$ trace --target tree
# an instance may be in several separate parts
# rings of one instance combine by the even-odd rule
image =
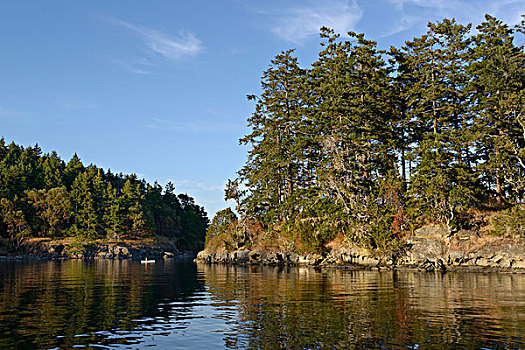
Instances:
[[[473,94],[470,112],[475,120],[476,151],[479,156],[478,169],[483,175],[483,179],[499,203],[506,203],[508,196],[512,195],[511,202],[517,198],[522,198],[525,190],[525,57],[522,47],[515,47],[514,42],[514,30],[496,18],[486,15],[486,20],[477,27],[478,33],[474,38],[474,44],[468,73],[473,77],[470,87]]]
[[[147,222],[143,205],[143,202],[145,198],[141,187],[141,183],[137,181],[135,176],[132,176],[128,179],[127,179],[122,190],[122,202],[127,213],[126,230],[132,234],[140,237],[149,235],[152,233],[152,229]]]
[[[303,91],[306,75],[306,71],[300,68],[292,50],[282,52],[273,59],[269,69],[264,72],[261,82],[263,92],[259,99],[252,95],[248,99],[257,99],[256,110],[248,120],[249,125],[252,129],[251,133],[240,140],[241,144],[249,145],[250,149],[247,162],[240,172],[240,179],[246,186],[250,193],[245,204],[248,212],[252,214],[256,213],[263,222],[280,221],[298,214],[302,203],[301,196],[301,188],[306,182],[302,178],[306,173],[306,161],[304,153],[305,134],[299,129],[304,121],[303,100]],[[239,188],[240,182],[229,182],[229,184]],[[237,202],[238,211],[241,205]]]
[[[323,28],[320,35],[325,41],[321,52],[310,73],[310,84],[315,105],[312,111],[317,148],[321,155],[316,171],[322,191],[319,199],[331,198],[339,205],[340,209],[323,206],[328,212],[321,211],[315,222],[317,226],[320,219],[328,213],[329,220],[341,222],[338,229],[348,232],[348,227],[365,226],[376,219],[372,207],[380,201],[376,196],[381,178],[395,174],[391,170],[395,168],[395,157],[391,142],[393,134],[393,118],[390,105],[389,72],[374,41],[368,40],[362,34],[348,33],[350,40],[340,41],[338,36],[331,29]],[[358,230],[353,230],[352,235],[360,235]],[[336,231],[324,239],[333,238]]]
[[[228,208],[218,211],[213,218],[211,223],[206,232],[205,248],[210,242],[213,238],[218,236],[224,233],[230,232],[235,229],[238,219],[237,215],[228,207]]]
[[[65,169],[65,165],[58,155],[54,150],[52,153],[41,158],[41,167],[43,171],[44,175],[44,189],[58,188],[64,185],[63,174]]]
[[[426,34],[407,43],[403,49],[402,60],[398,60],[399,66],[399,73],[405,81],[410,81],[411,85],[406,85],[406,93],[407,119],[413,121],[413,130],[416,136],[413,140],[414,144],[408,157],[415,166],[411,174],[409,192],[411,199],[411,205],[415,212],[424,213],[428,218],[450,226],[458,211],[471,205],[476,199],[475,191],[477,178],[472,166],[471,139],[469,129],[472,124],[466,112],[468,105],[468,96],[465,89],[468,84],[467,65],[467,56],[470,42],[468,38],[470,27],[457,24],[454,20],[445,20],[441,22],[428,24],[428,30]]]
[[[75,153],[70,160],[64,170],[64,181],[66,185],[66,186],[69,190],[73,184],[74,180],[77,178],[80,173],[84,171],[84,167],[80,159],[76,153]]]
[[[183,210],[181,216],[182,236],[178,237],[177,244],[178,247],[185,250],[195,250],[204,248],[205,235],[209,222],[207,215],[203,207],[196,205],[193,198],[185,194],[180,194],[178,197],[180,204]]]
[[[16,247],[20,246],[23,239],[31,234],[30,228],[25,219],[23,212],[15,207],[19,200],[16,195],[13,202],[6,198],[0,198],[0,233],[5,237]]]
[[[111,182],[109,182],[106,187],[104,194],[105,210],[102,218],[107,237],[110,238],[117,239],[117,241],[124,232],[125,214],[123,210],[121,198],[118,196],[117,191],[113,186]]]
[[[84,172],[79,174],[73,182],[71,190],[74,216],[74,224],[73,229],[76,235],[88,238],[94,238],[97,236],[97,232],[99,228],[99,223],[96,208],[96,204],[91,181],[90,180],[88,172]]]
[[[55,237],[60,231],[68,225],[72,212],[72,208],[68,193],[65,187],[60,187],[47,190],[37,190],[27,191],[26,194],[29,201],[33,206],[37,212],[38,216],[42,222],[40,235],[46,237]]]

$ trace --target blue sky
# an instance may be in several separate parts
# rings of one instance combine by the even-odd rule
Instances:
[[[0,136],[25,146],[39,144],[45,153],[55,149],[66,161],[76,152],[86,165],[92,163],[115,172],[135,173],[149,182],[173,182],[178,192],[187,192],[211,214],[229,205],[223,201],[223,185],[244,164],[246,150],[238,145],[238,139],[247,133],[246,120],[254,109],[253,103],[246,100],[245,95],[259,93],[260,77],[272,58],[282,50],[295,48],[301,63],[306,66],[314,60],[319,49],[318,28],[328,26],[342,33],[349,31],[363,32],[382,47],[397,46],[425,32],[426,22],[454,17],[461,23],[480,23],[487,12],[513,25],[525,11],[525,0],[379,0],[257,1],[253,0],[157,1],[116,0],[82,1],[34,1],[18,0],[0,2]]]

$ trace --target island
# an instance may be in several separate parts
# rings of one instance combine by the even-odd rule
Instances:
[[[441,270],[464,266],[500,268],[525,268],[525,205],[525,53],[523,47],[524,22],[511,26],[487,14],[485,20],[474,29],[450,19],[428,24],[428,31],[399,47],[382,50],[363,34],[350,32],[343,36],[326,27],[321,29],[321,46],[317,59],[307,67],[300,65],[294,50],[283,51],[273,59],[261,79],[261,94],[247,96],[257,104],[248,122],[251,132],[239,141],[248,148],[247,160],[236,178],[228,181],[224,198],[235,201],[235,211],[227,208],[217,213],[207,231],[206,248],[197,256],[200,261],[281,264],[346,264],[386,268],[402,266]]]
[[[159,183],[150,184],[133,174],[112,173],[92,164],[85,167],[76,153],[66,164],[55,151],[44,154],[38,145],[25,147],[12,142],[8,144],[3,137],[0,142],[0,258],[29,256],[43,258],[106,258],[113,259],[153,257],[170,257],[201,250],[209,221],[204,208],[195,203],[194,199],[186,194],[176,194],[174,185],[169,181],[163,188]]]

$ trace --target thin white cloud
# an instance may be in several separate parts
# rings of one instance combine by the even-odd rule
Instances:
[[[190,190],[190,192],[198,192],[202,191],[206,192],[223,191],[226,185],[226,182],[218,185],[216,184],[207,184],[203,182],[189,179],[177,179],[172,181],[175,185],[175,187],[179,186],[185,189]]]
[[[229,122],[225,121],[221,122],[201,121],[173,121],[155,117],[150,117],[145,126],[152,129],[166,130],[182,132],[229,132],[242,130],[244,126],[238,123]]]
[[[66,111],[77,111],[92,110],[97,109],[100,107],[99,106],[93,103],[86,102],[70,101],[59,101],[54,104],[59,108]]]
[[[511,25],[519,23],[521,13],[525,12],[525,0],[480,0],[476,1],[460,0],[387,0],[393,7],[392,11],[395,15],[395,19],[391,27],[382,37],[388,37],[397,33],[416,28],[424,30],[428,21],[440,20],[443,18],[456,18],[458,22],[463,24],[472,23],[474,27],[478,24],[482,22],[486,13],[493,15]],[[476,33],[474,28],[472,33]]]
[[[17,110],[12,109],[3,107],[4,106],[0,106],[0,117],[3,118],[15,118],[24,117],[28,115],[28,113]]]
[[[212,219],[216,212],[232,205],[223,199],[226,182],[219,184],[212,184],[190,179],[175,179],[170,181],[175,185],[175,193],[185,193],[194,198],[196,203],[199,205],[204,206],[210,220]]]
[[[122,59],[108,58],[108,61],[119,66],[124,69],[132,73],[142,75],[151,75],[155,73],[151,70],[157,68],[157,65],[151,64],[146,65],[140,62],[142,60],[130,60]]]
[[[515,25],[520,23],[522,19],[521,15],[525,14],[525,0],[498,0],[491,3],[491,12],[488,14],[492,14],[501,19],[510,25]]]
[[[359,6],[355,0],[327,0],[325,1],[310,1],[306,4],[299,5],[280,11],[281,14],[269,13],[276,18],[276,22],[271,30],[274,34],[284,40],[296,43],[300,43],[313,35],[318,35],[320,27],[327,26],[339,33],[343,33],[353,30],[363,15],[363,9]]]
[[[432,0],[389,0],[390,3],[394,4],[399,7],[402,7],[408,4],[416,5],[421,7],[434,8],[446,8],[451,6],[449,5],[456,3],[456,1]]]
[[[387,37],[417,27],[426,27],[427,22],[434,20],[428,16],[449,17],[463,17],[464,14],[471,14],[476,11],[476,6],[465,1],[457,0],[386,0],[394,7],[393,12],[396,14],[392,17],[395,18],[391,30],[387,31],[382,37]]]
[[[197,38],[193,33],[189,32],[181,31],[176,35],[171,36],[162,32],[143,26],[136,25],[122,20],[114,19],[110,21],[139,35],[144,41],[147,47],[152,52],[168,60],[177,60],[185,57],[198,55],[203,49],[202,41]]]

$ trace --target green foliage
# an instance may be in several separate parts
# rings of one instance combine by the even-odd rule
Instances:
[[[228,208],[218,211],[212,220],[212,221],[206,232],[206,237],[205,246],[207,247],[211,239],[229,231],[235,228],[238,221],[237,215],[228,207]]]
[[[41,221],[41,234],[44,236],[55,236],[65,228],[68,226],[72,213],[72,207],[68,193],[65,187],[60,187],[58,188],[52,188],[48,190],[43,189],[37,191],[33,190],[25,192],[28,200],[32,205]]]
[[[55,238],[70,235],[77,238],[91,240],[101,238],[119,239],[124,236],[131,238],[140,238],[157,234],[173,239],[181,249],[196,250],[202,247],[208,222],[208,218],[203,208],[194,203],[193,199],[186,195],[174,195],[174,185],[168,183],[164,189],[156,183],[152,186],[132,175],[114,174],[92,165],[85,167],[76,153],[66,165],[55,152],[42,155],[39,146],[25,148],[12,143],[7,145],[2,137],[0,143],[0,237],[7,238],[15,243],[28,236],[35,236]]]
[[[492,219],[492,223],[494,227],[490,232],[491,234],[499,236],[514,237],[525,238],[525,209],[521,207],[514,207],[498,213],[498,215]]]
[[[1,219],[0,226],[5,233],[4,236],[10,240],[17,247],[23,238],[30,235],[31,231],[22,210],[18,210],[17,205],[19,201],[16,195],[13,201],[5,198],[0,198],[0,217]]]
[[[510,207],[522,202],[525,194],[525,59],[524,46],[515,46],[513,34],[525,32],[523,24],[512,28],[489,15],[478,27],[476,36],[470,35],[471,25],[462,25],[449,19],[429,24],[425,34],[387,52],[379,51],[373,41],[351,31],[344,40],[331,29],[321,28],[322,43],[318,58],[309,68],[300,67],[293,50],[283,51],[273,59],[261,79],[262,95],[248,95],[249,100],[256,101],[255,111],[248,121],[251,132],[239,141],[249,147],[247,161],[236,179],[227,183],[226,198],[236,200],[240,228],[248,219],[259,223],[267,234],[278,233],[280,239],[314,250],[319,250],[340,233],[353,241],[385,250],[398,238],[420,223],[435,222],[454,230],[459,228],[461,215],[471,208],[496,200]],[[254,236],[248,230],[244,237]]]

